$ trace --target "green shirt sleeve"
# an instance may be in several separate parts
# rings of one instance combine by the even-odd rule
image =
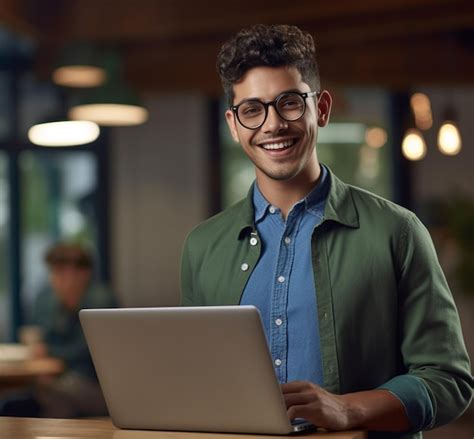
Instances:
[[[410,422],[412,432],[420,431],[430,427],[434,421],[433,410],[433,406],[427,389],[422,380],[417,377],[410,375],[401,375],[391,379],[378,388],[390,391],[394,396],[398,398],[405,408],[407,416]]]
[[[467,407],[472,399],[473,379],[471,374],[470,363],[464,343],[459,318],[454,301],[440,265],[429,233],[415,215],[411,215],[407,220],[404,231],[400,236],[398,253],[399,261],[399,324],[402,356],[407,375],[418,378],[425,386],[432,406],[433,418],[430,423],[426,417],[422,427],[432,428],[445,424],[459,416]],[[417,410],[429,413],[428,405],[422,409],[423,401],[414,401],[418,398],[424,398],[419,386],[412,392],[407,392],[408,382],[405,378],[398,378],[390,385],[395,394],[399,393],[407,408],[420,404]]]

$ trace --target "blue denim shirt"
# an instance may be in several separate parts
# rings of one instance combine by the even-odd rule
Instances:
[[[278,378],[281,383],[297,380],[307,380],[321,385],[323,381],[315,284],[313,276],[312,261],[311,238],[314,228],[322,221],[325,203],[329,189],[329,182],[326,169],[322,166],[320,182],[307,197],[295,204],[289,213],[285,222],[279,209],[270,205],[254,183],[253,201],[255,210],[255,222],[262,247],[260,259],[251,276],[242,295],[241,304],[253,304],[260,310],[266,335]]]

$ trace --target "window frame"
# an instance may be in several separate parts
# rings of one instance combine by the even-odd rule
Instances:
[[[92,153],[97,161],[96,173],[97,189],[97,196],[95,200],[95,210],[97,214],[97,224],[98,238],[96,243],[98,256],[101,263],[98,268],[97,276],[99,281],[106,283],[110,283],[109,222],[109,204],[110,196],[108,159],[109,155],[109,129],[101,127],[101,134],[97,140],[84,146],[50,148],[46,151],[22,139],[20,131],[20,122],[19,106],[21,79],[31,71],[29,66],[11,64],[11,66],[0,66],[0,71],[5,75],[8,85],[7,110],[10,117],[10,129],[6,138],[0,140],[0,150],[5,153],[7,162],[8,206],[9,215],[8,220],[8,233],[9,237],[7,258],[9,265],[7,270],[9,274],[9,286],[8,290],[10,307],[10,328],[8,340],[12,342],[18,342],[17,332],[19,327],[24,323],[24,312],[21,294],[22,288],[22,249],[21,220],[22,216],[20,199],[21,191],[21,178],[19,164],[19,155],[25,151],[33,151],[37,154],[48,153],[71,153],[83,150]],[[58,88],[58,109],[64,108],[64,99]]]

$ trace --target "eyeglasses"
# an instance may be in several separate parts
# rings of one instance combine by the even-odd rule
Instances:
[[[285,92],[277,96],[273,101],[265,103],[255,99],[245,100],[239,104],[231,107],[230,108],[236,116],[240,124],[245,128],[254,130],[260,128],[265,122],[268,115],[268,107],[273,106],[280,117],[286,121],[295,121],[299,119],[304,115],[306,108],[306,98],[320,95],[319,91],[305,92],[307,93],[291,92]]]

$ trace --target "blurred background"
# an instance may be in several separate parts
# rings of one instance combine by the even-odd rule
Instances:
[[[344,180],[375,192],[415,211],[429,228],[459,308],[468,349],[474,358],[474,119],[474,4],[472,0],[300,1],[219,1],[193,2],[181,0],[0,0],[0,342],[15,341],[18,328],[28,319],[33,301],[48,279],[42,256],[51,243],[63,238],[81,240],[93,247],[98,263],[96,278],[110,285],[123,306],[169,306],[179,302],[179,261],[184,238],[194,225],[245,195],[255,173],[228,134],[223,115],[226,109],[214,63],[221,43],[240,28],[258,23],[285,23],[297,25],[314,35],[323,86],[334,95],[334,108],[330,126],[319,131],[318,156]],[[465,431],[474,432],[471,410]],[[78,126],[77,119],[98,122]],[[67,122],[66,127],[45,122]]]

